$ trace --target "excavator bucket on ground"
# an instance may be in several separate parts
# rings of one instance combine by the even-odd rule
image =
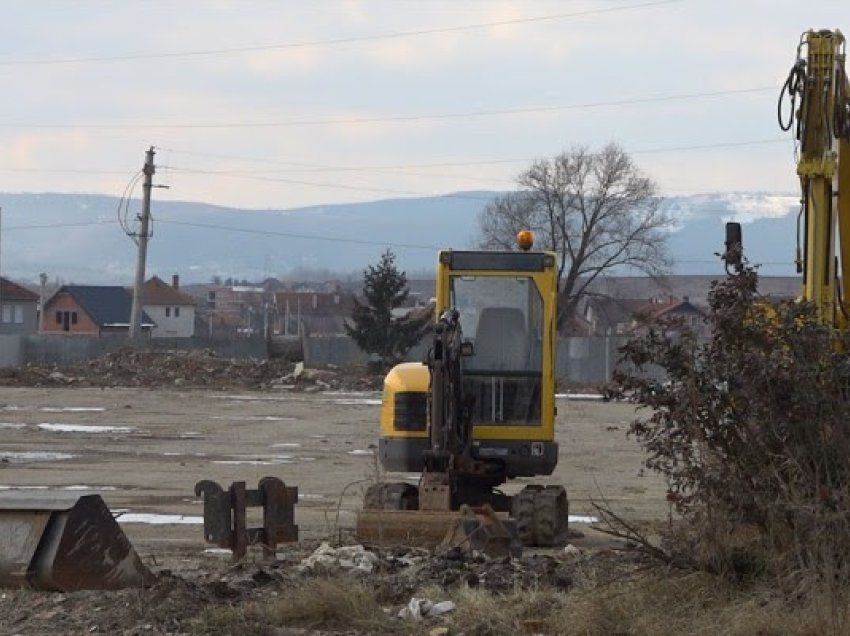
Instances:
[[[457,548],[465,552],[478,551],[493,556],[517,555],[522,549],[518,539],[514,522],[495,513],[490,506],[476,507],[463,506],[459,511],[364,509],[358,512],[356,534],[358,540],[367,543],[389,546],[413,546],[436,550],[441,552]]]
[[[143,564],[102,498],[98,495],[74,496],[42,493],[19,496],[15,493],[0,497],[0,587],[67,592],[92,589],[110,590],[151,585],[156,578]]]

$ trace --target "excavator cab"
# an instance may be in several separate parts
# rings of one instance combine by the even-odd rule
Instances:
[[[565,490],[559,486],[528,486],[516,496],[508,496],[498,488],[511,478],[551,475],[558,461],[558,446],[554,439],[555,404],[554,389],[556,290],[556,259],[548,252],[442,251],[438,255],[434,338],[427,362],[399,364],[385,378],[378,451],[381,465],[388,472],[422,473],[418,486],[403,482],[383,482],[368,488],[358,523],[358,535],[365,540],[376,540],[387,534],[397,539],[413,527],[425,532],[432,541],[440,538],[462,510],[468,521],[471,509],[477,511],[480,526],[495,529],[496,513],[504,515],[513,534],[526,545],[555,545],[566,536],[568,503]],[[504,527],[490,533],[504,538]]]
[[[501,464],[506,477],[551,475],[557,462],[558,449],[554,439],[554,420],[555,260],[552,254],[541,252],[473,252],[441,251],[438,266],[436,316],[441,316],[448,308],[457,310],[464,343],[471,345],[472,355],[463,357],[462,378],[465,407],[470,410],[472,428],[470,453],[473,457]],[[421,472],[424,466],[425,451],[431,446],[428,425],[429,370],[425,363],[404,363],[391,370],[385,380],[381,417],[380,460],[385,470],[397,472]]]

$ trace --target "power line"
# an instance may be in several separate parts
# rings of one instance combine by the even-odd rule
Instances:
[[[229,122],[195,123],[186,122],[172,123],[0,123],[0,128],[13,129],[23,128],[42,129],[72,129],[113,130],[140,129],[144,130],[203,129],[251,129],[282,128],[304,126],[355,125],[379,123],[395,123],[505,116],[575,110],[588,110],[610,107],[620,107],[696,99],[723,97],[764,92],[777,90],[776,85],[724,90],[660,95],[612,100],[569,104],[441,113],[344,118],[289,120],[273,122]]]
[[[459,160],[419,163],[387,164],[352,166],[333,165],[307,162],[300,162],[217,153],[213,153],[172,148],[163,148],[163,150],[182,155],[275,165],[295,166],[320,170],[360,171],[364,172],[375,171],[391,171],[410,168],[452,167],[475,166],[503,164],[526,163],[534,161],[533,157]],[[701,150],[766,144],[789,143],[789,139],[785,137],[724,142],[715,142],[707,144],[693,144],[629,150],[630,154],[643,154]]]
[[[170,219],[158,218],[159,222],[177,225],[258,235],[293,238],[333,242],[393,247],[409,249],[425,249],[430,250],[441,249],[437,245],[419,244],[397,243],[382,241],[376,241],[318,235],[282,232],[278,231],[260,230],[204,223],[187,222]]]
[[[4,231],[23,230],[48,229],[54,228],[77,227],[100,225],[110,225],[115,224],[115,221],[90,221],[88,222],[73,222],[33,225],[24,225],[7,227],[3,228]]]
[[[184,58],[214,56],[299,48],[326,46],[431,35],[435,34],[478,30],[501,26],[535,23],[655,7],[679,3],[684,0],[655,0],[655,1],[539,16],[444,27],[321,40],[263,45],[171,52],[59,58],[0,60],[0,66],[37,66],[108,62],[118,62],[139,60]]]
[[[275,177],[268,177],[223,171],[192,169],[171,166],[167,168],[178,173],[205,175],[212,175],[266,182],[291,184],[333,189],[337,189],[388,194],[422,197],[439,197],[486,201],[490,201],[493,197],[484,197],[461,193],[441,194],[436,194],[418,191],[352,185],[339,183],[321,182]]]

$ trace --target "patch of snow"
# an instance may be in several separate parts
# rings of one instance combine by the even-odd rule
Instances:
[[[353,449],[355,450],[348,451],[347,454],[355,456],[370,456],[374,454],[372,450],[360,449]]]
[[[333,403],[339,405],[381,405],[382,403],[381,399],[369,398],[352,398],[350,399],[346,398],[344,399],[334,399],[330,401]]]
[[[578,400],[583,401],[587,401],[602,400],[603,398],[602,394],[587,393],[558,393],[555,395],[556,399]]]
[[[42,407],[38,410],[45,412],[104,412],[106,409],[103,407],[71,407],[66,406],[62,407]]]
[[[0,490],[8,491],[12,490],[16,491],[25,490],[46,490],[49,488],[46,486],[16,486],[0,485]]]
[[[292,417],[272,416],[213,416],[211,419],[237,421],[296,421],[296,418]]]
[[[0,429],[22,429],[28,426],[24,423],[0,423]]]
[[[274,448],[297,448],[301,446],[301,444],[299,443],[279,443],[271,445]]]
[[[140,524],[165,525],[203,525],[203,516],[196,516],[173,514],[141,513],[135,513],[112,511],[117,513],[116,520],[122,524],[129,524],[133,523]]]
[[[7,461],[11,463],[46,462],[66,460],[75,457],[72,454],[59,452],[37,451],[0,451],[0,461]]]
[[[324,495],[318,494],[299,493],[298,500],[316,500],[325,499]]]
[[[568,515],[568,523],[577,523],[590,524],[597,523],[600,521],[597,517],[585,515]]]
[[[72,433],[129,433],[137,430],[133,427],[125,426],[90,425],[84,424],[43,423],[40,423],[37,428],[53,432]]]
[[[113,486],[98,486],[76,485],[71,485],[63,487],[62,486],[62,490],[75,491],[114,491],[118,489]]]
[[[275,465],[292,463],[293,455],[279,455],[273,456],[251,455],[249,456],[231,456],[231,459],[223,460],[213,460],[212,463],[226,465]]]
[[[178,436],[185,439],[201,437],[203,433],[191,431],[187,431],[187,432],[182,433]]]

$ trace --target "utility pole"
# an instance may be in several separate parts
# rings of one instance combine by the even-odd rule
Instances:
[[[145,275],[147,246],[149,235],[149,228],[152,180],[155,170],[154,159],[155,151],[153,145],[146,153],[146,158],[143,170],[144,177],[143,190],[143,204],[140,219],[140,230],[136,237],[138,247],[135,282],[133,294],[129,332],[129,339],[137,339],[141,334],[141,330],[143,299],[143,288]]]

